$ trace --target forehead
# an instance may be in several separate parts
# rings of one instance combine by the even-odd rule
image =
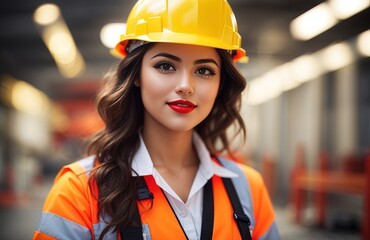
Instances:
[[[213,58],[216,62],[220,62],[220,57],[215,48],[203,46],[195,45],[184,44],[170,43],[156,43],[147,51],[146,56],[150,58],[154,56],[159,53],[166,53],[177,56],[181,59],[185,60],[187,59],[191,60]]]

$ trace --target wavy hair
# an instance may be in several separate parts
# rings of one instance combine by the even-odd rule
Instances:
[[[132,175],[131,164],[135,153],[139,147],[140,141],[139,129],[143,126],[144,107],[141,98],[140,89],[133,84],[139,79],[143,56],[154,43],[147,43],[128,54],[119,64],[116,73],[107,78],[104,86],[97,97],[97,108],[100,115],[105,124],[105,128],[93,136],[89,141],[86,151],[87,155],[95,155],[98,166],[92,171],[89,182],[91,190],[97,188],[98,194],[93,192],[98,201],[99,216],[109,216],[109,220],[99,239],[103,239],[109,230],[117,231],[133,224],[132,219],[136,206],[136,194],[139,178]],[[239,113],[241,104],[241,94],[246,86],[246,81],[236,68],[230,55],[227,51],[217,49],[222,61],[221,68],[221,81],[219,91],[214,106],[210,113],[195,129],[203,140],[211,153],[226,151],[231,154],[228,138],[226,132],[227,128],[236,122],[237,128],[237,133],[242,132],[244,138],[246,132],[244,123]],[[216,147],[218,141],[220,141],[220,146]]]

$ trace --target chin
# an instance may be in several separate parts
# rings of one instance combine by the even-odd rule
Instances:
[[[187,126],[183,125],[180,126],[176,125],[177,126],[171,125],[173,126],[167,126],[167,130],[168,129],[174,132],[186,132],[191,131],[196,127],[193,125],[189,126],[188,124]]]

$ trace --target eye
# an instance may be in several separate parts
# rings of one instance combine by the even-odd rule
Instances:
[[[211,77],[215,75],[216,75],[216,71],[212,68],[207,66],[208,67],[200,67],[196,70],[196,74],[203,75],[201,76],[207,77]]]
[[[161,72],[170,72],[175,71],[175,67],[170,63],[165,61],[163,61],[156,63],[154,66],[154,68]]]

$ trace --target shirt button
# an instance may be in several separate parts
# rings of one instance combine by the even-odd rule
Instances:
[[[185,209],[181,209],[180,211],[180,215],[183,219],[184,218],[187,216],[187,210]]]

